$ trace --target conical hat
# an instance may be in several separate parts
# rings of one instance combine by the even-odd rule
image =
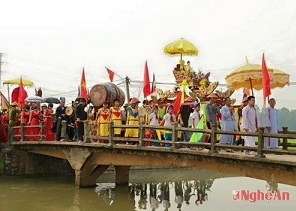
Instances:
[[[132,104],[136,103],[140,103],[140,100],[139,102],[138,98],[133,97],[130,102]]]

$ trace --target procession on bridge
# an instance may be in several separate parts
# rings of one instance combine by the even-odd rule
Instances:
[[[2,143],[14,141],[59,141],[89,143],[106,143],[110,134],[115,138],[124,137],[118,144],[132,145],[137,144],[133,139],[142,137],[150,140],[142,143],[147,146],[172,147],[171,141],[189,143],[211,143],[214,138],[222,145],[241,145],[255,148],[257,140],[254,136],[245,136],[235,133],[240,132],[257,132],[260,126],[264,127],[264,133],[277,134],[279,130],[278,115],[276,108],[276,100],[269,97],[271,93],[270,88],[282,87],[289,83],[289,75],[276,69],[267,68],[264,56],[262,58],[262,65],[250,64],[247,60],[245,65],[226,76],[228,89],[224,92],[216,90],[219,83],[210,81],[210,72],[204,74],[200,69],[197,73],[191,66],[190,60],[186,62],[182,59],[183,55],[198,56],[198,51],[194,45],[185,39],[181,39],[165,46],[164,53],[170,55],[181,55],[180,60],[173,71],[176,80],[176,84],[173,91],[166,91],[156,88],[155,74],[151,83],[150,81],[147,61],[144,68],[143,93],[144,99],[141,104],[138,98],[129,96],[129,90],[126,91],[127,95],[113,83],[115,72],[106,67],[111,82],[94,85],[89,92],[86,88],[85,70],[82,71],[81,81],[78,95],[75,101],[67,105],[65,97],[53,98],[55,97],[43,98],[41,88],[36,92],[36,96],[28,97],[24,87],[32,85],[21,77],[12,82],[8,80],[3,83],[10,84],[14,83],[20,85],[12,93],[10,105],[1,92],[1,99],[0,128],[1,134],[0,139]],[[264,108],[265,117],[261,125],[255,107],[255,98],[252,89],[263,89],[264,99],[268,98],[267,102],[269,106]],[[263,147],[267,149],[279,149],[279,138],[273,137],[265,137]],[[234,91],[239,88],[243,88],[242,98],[236,104],[236,99],[230,98]],[[209,130],[214,126],[218,131],[233,132],[233,134],[217,134],[212,138]],[[182,147],[201,150],[210,148],[205,146],[179,145]],[[244,150],[245,155],[256,155],[254,151]],[[231,148],[221,148],[227,152],[234,152]],[[143,125],[150,126],[141,131]],[[111,121],[114,128],[110,131]],[[181,128],[192,128],[187,131]],[[178,130],[173,132],[174,126]]]

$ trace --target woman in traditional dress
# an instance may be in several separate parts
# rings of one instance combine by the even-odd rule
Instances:
[[[130,101],[130,106],[128,107],[127,124],[128,125],[138,126],[139,124],[139,117],[138,104],[141,102],[136,98],[132,98]],[[126,131],[125,137],[138,137],[139,130],[137,129],[131,128],[127,128]]]
[[[52,118],[53,110],[53,104],[51,103],[49,103],[47,108],[46,104],[44,104],[42,105],[43,109],[44,126],[45,136],[45,140],[48,141],[54,141],[55,137],[55,135],[52,131],[51,129],[53,128],[53,122]]]
[[[113,102],[113,104],[114,106],[110,108],[110,113],[111,113],[110,117],[110,121],[113,121],[114,123],[114,125],[118,126],[122,125],[121,111],[120,104],[119,100],[117,99],[116,98]],[[114,135],[116,136],[120,136],[121,134],[121,128],[115,128],[114,131]]]
[[[108,102],[104,102],[103,105],[103,107],[98,110],[97,115],[97,126],[98,124],[97,134],[98,136],[102,136],[104,137],[109,136],[108,123],[110,119],[110,110],[108,108]]]
[[[34,109],[30,111],[29,122],[27,124],[31,126],[39,126],[40,122],[39,123],[39,118],[41,114],[39,110],[37,105],[36,105],[32,108]],[[33,127],[28,129],[28,135],[32,136],[30,137],[28,137],[27,140],[32,141],[39,141],[40,139],[39,134],[40,136],[40,128],[38,127]]]
[[[25,125],[23,126],[27,126],[28,120],[29,122],[30,110],[29,112],[30,108],[29,106],[25,106],[21,108],[23,109],[22,110],[19,116],[20,123],[23,124]],[[28,129],[24,128],[23,134],[24,132],[25,138],[24,138],[26,141],[26,135],[28,135]],[[21,134],[21,128],[19,131],[19,134]]]

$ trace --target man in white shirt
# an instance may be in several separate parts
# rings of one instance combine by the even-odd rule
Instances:
[[[275,109],[276,102],[274,98],[271,98],[269,101],[269,105],[271,105],[266,108],[265,114],[266,118],[265,119],[266,132],[268,133],[272,133],[277,134],[279,129],[279,124],[278,113],[277,109]],[[266,137],[264,142],[264,146],[265,148],[278,149],[278,138],[274,138]]]
[[[248,99],[248,105],[242,109],[242,123],[243,131],[246,132],[254,132],[258,131],[258,126],[259,124],[256,110],[254,106],[255,104],[255,97],[253,96],[249,96]],[[248,146],[255,147],[255,137],[253,136],[245,136],[244,138],[245,142],[245,146]],[[245,154],[249,154],[248,151],[245,151]],[[255,154],[255,152],[251,152],[250,154]]]

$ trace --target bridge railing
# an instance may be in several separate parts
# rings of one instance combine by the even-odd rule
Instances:
[[[188,148],[193,147],[208,148],[210,153],[213,154],[218,153],[218,149],[222,149],[245,150],[257,152],[257,157],[265,157],[264,154],[268,153],[281,154],[285,154],[296,155],[296,150],[288,150],[288,147],[296,147],[296,144],[291,143],[287,143],[287,139],[296,139],[296,132],[289,132],[287,127],[283,127],[283,131],[282,131],[277,134],[267,133],[264,132],[264,127],[260,127],[257,132],[224,131],[218,130],[217,125],[212,125],[212,130],[204,129],[197,129],[180,127],[179,128],[177,124],[173,124],[172,127],[156,126],[141,124],[139,126],[123,125],[116,125],[115,126],[113,122],[109,122],[109,137],[89,136],[87,132],[88,124],[89,123],[85,122],[85,142],[89,139],[93,139],[106,140],[109,145],[113,145],[125,143],[129,143],[136,144],[140,147],[147,147],[146,143],[150,143],[155,144],[159,146],[163,145],[170,146],[170,149],[178,149],[182,146]],[[252,136],[258,138],[257,146],[254,147],[230,145],[217,143],[217,136],[222,134],[227,135]],[[178,141],[178,133],[183,131],[189,133],[194,133],[194,132],[206,134],[210,135],[211,139],[210,143],[198,142],[186,142]],[[172,135],[172,140],[165,140],[151,139],[145,137],[146,131],[151,129],[162,131],[170,131]],[[127,129],[139,129],[138,137],[118,137],[114,136],[114,128]],[[283,149],[270,149],[264,148],[264,138],[282,138],[283,142],[278,145],[283,147]]]
[[[29,126],[24,123],[21,123],[20,126],[15,126],[11,128],[11,140],[9,141],[25,141],[31,138],[33,138],[40,141],[44,141],[45,139],[45,128],[43,120],[42,122],[41,120],[39,125]],[[27,129],[32,129],[35,128],[40,129],[40,133],[36,134],[28,134],[25,132],[29,130]]]
[[[164,145],[173,150],[178,150],[181,146],[186,148],[182,150],[190,150],[191,147],[206,148],[210,150],[209,153],[213,154],[217,153],[219,149],[247,150],[257,152],[257,156],[262,157],[267,153],[296,155],[296,150],[288,150],[292,147],[296,147],[296,143],[288,143],[288,139],[296,139],[296,132],[288,131],[288,127],[283,127],[283,131],[281,131],[277,134],[267,133],[264,132],[264,128],[262,127],[256,132],[223,131],[217,129],[217,125],[212,125],[212,130],[204,129],[196,129],[180,127],[176,124],[173,124],[172,127],[159,126],[155,126],[140,124],[139,126],[125,125],[116,125],[112,122],[109,123],[109,136],[105,137],[88,134],[90,128],[87,120],[84,123],[84,143],[90,139],[95,140],[99,140],[104,144],[113,145],[125,143],[135,144],[139,147],[148,147],[152,142],[152,145],[160,146]],[[25,141],[34,138],[42,142],[45,140],[45,133],[43,121],[41,121],[40,125],[32,126],[26,126],[23,124],[12,128],[12,136],[11,141]],[[257,137],[258,141],[256,147],[242,146],[230,145],[217,143],[217,136],[222,134],[228,135],[250,136]],[[198,142],[186,142],[178,141],[178,132],[209,134],[211,138],[210,143]],[[169,131],[172,135],[170,140],[163,140],[146,138],[146,131],[152,129],[159,131]],[[138,129],[138,137],[126,137],[114,136],[114,128],[119,128],[124,130],[129,129]],[[282,143],[281,141],[278,146],[282,146],[282,149],[270,149],[264,148],[264,138],[268,137],[282,139]],[[31,135],[24,132],[30,128],[40,128],[40,133],[38,134]]]

